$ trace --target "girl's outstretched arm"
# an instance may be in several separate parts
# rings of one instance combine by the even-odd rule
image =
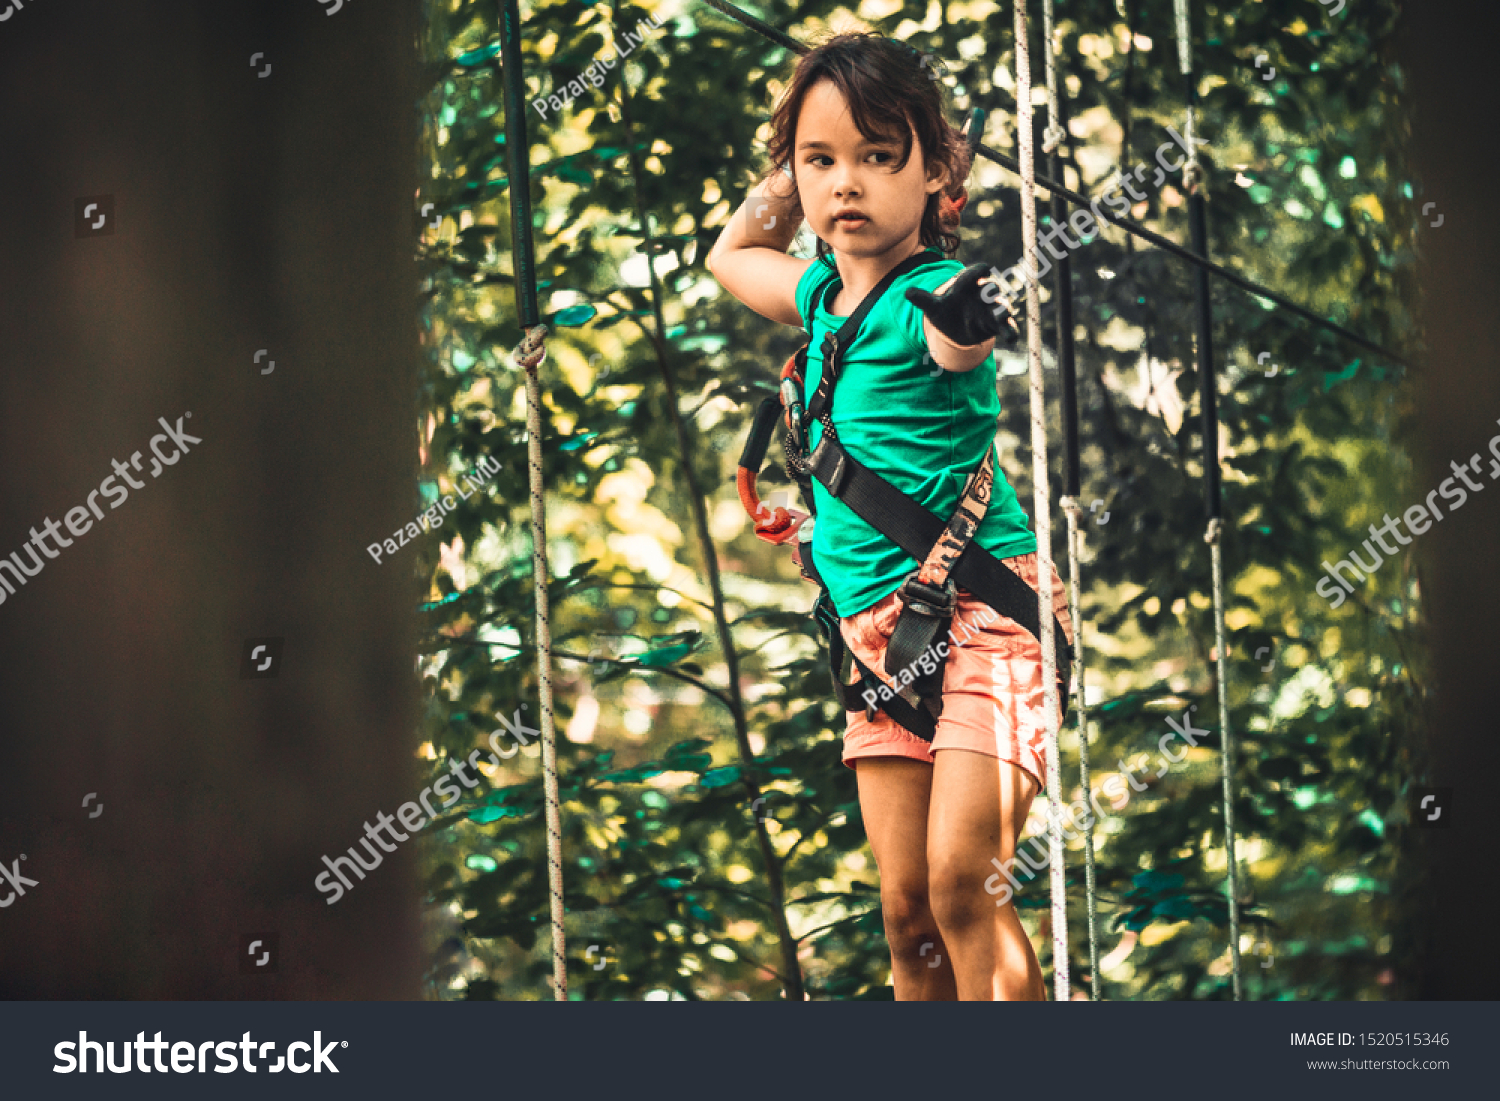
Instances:
[[[906,298],[924,313],[923,333],[934,362],[950,372],[963,373],[972,370],[985,360],[993,348],[995,336],[1002,330],[997,311],[988,304],[979,288],[985,277],[984,264],[974,264],[967,267],[958,275],[941,284],[933,294],[916,288],[907,290]]]
[[[798,203],[788,194],[790,182],[781,172],[774,172],[751,193],[721,233],[705,263],[724,288],[751,309],[769,319],[798,327],[803,324],[795,302],[796,285],[812,261],[790,257],[787,251],[803,218]]]

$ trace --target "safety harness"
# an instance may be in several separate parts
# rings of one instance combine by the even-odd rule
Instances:
[[[783,365],[778,393],[762,400],[738,464],[737,488],[759,538],[775,544],[796,543],[794,555],[803,575],[821,589],[811,612],[828,643],[835,695],[846,712],[864,710],[871,720],[881,710],[915,736],[931,742],[942,707],[943,660],[922,662],[924,673],[915,669],[936,639],[947,633],[955,612],[958,586],[1040,638],[1038,593],[1002,561],[972,540],[991,502],[995,461],[993,440],[969,478],[954,513],[946,522],[857,460],[842,446],[831,416],[842,354],[852,345],[867,314],[898,277],[940,258],[925,250],[902,261],[874,287],[836,333],[824,335],[820,383],[803,409],[803,377],[809,344],[805,344]],[[845,647],[829,591],[819,576],[810,550],[816,514],[811,483],[812,479],[920,564],[898,590],[902,608],[887,648],[885,672],[903,686],[894,691]],[[787,475],[798,487],[808,512],[764,505],[754,486],[779,418],[788,428],[783,437]],[[1053,621],[1060,694],[1066,716],[1071,656],[1061,624]],[[819,283],[813,301],[826,301],[839,277],[835,271]],[[816,420],[824,425],[819,444],[809,452],[809,426]],[[860,678],[850,684],[851,664]]]

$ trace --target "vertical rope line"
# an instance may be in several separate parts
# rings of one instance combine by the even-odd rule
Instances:
[[[1188,0],[1174,0],[1176,27],[1180,72],[1184,79],[1186,112],[1184,135],[1188,148],[1187,162],[1184,167],[1184,183],[1190,193],[1196,193],[1203,176],[1197,154],[1196,123],[1197,90],[1193,77],[1193,65],[1189,23]]]
[[[1068,936],[1058,757],[1058,697],[1052,588],[1051,524],[1046,446],[1044,379],[1042,371],[1034,156],[1030,66],[1025,0],[1015,0],[1014,15],[1017,79],[1018,142],[1021,173],[1021,199],[1023,248],[1026,264],[1029,378],[1039,602],[1046,739],[1046,775],[1049,806],[1049,855],[1055,1001],[1069,1001]]]
[[[1061,502],[1068,524],[1069,602],[1074,634],[1073,674],[1071,682],[1077,703],[1080,756],[1080,780],[1085,800],[1091,795],[1087,718],[1084,704],[1081,602],[1081,575],[1078,558],[1078,509],[1079,476],[1078,419],[1073,341],[1072,282],[1070,262],[1066,252],[1055,266],[1056,352],[1062,391],[1062,413],[1065,460],[1065,495]],[[1050,155],[1049,165],[1053,179],[1063,179],[1064,173],[1059,151],[1066,137],[1063,101],[1058,89],[1054,0],[1044,0],[1044,44],[1048,86],[1049,114],[1043,149]],[[1098,959],[1096,886],[1092,815],[1085,813],[1087,827],[1075,822],[1073,826],[1084,833],[1086,902],[1090,968],[1090,1000],[1098,1000],[1101,980]],[[1051,201],[1052,220],[1062,225],[1066,213],[1062,197],[1054,190]]]
[[[551,901],[552,955],[555,999],[566,1000],[567,992],[560,830],[551,677],[551,645],[547,584],[549,579],[542,466],[539,368],[546,356],[546,326],[540,324],[535,277],[530,199],[529,144],[526,131],[524,74],[520,51],[521,36],[518,0],[499,0],[501,43],[501,79],[504,99],[514,282],[518,319],[525,335],[512,358],[526,372],[529,475],[532,530],[545,811]]]
[[[1059,100],[1055,61],[1054,0],[1044,0],[1044,51],[1048,100],[1048,121],[1044,136],[1043,151],[1051,155],[1065,139],[1065,133],[1059,121]],[[1053,177],[1061,179],[1058,168],[1053,165]]]
[[[1180,72],[1185,75],[1190,75],[1192,70],[1192,58],[1187,0],[1174,0],[1177,40]]]
[[[1189,149],[1189,158],[1196,163],[1196,147],[1193,142],[1195,121],[1196,90],[1192,80],[1193,65],[1187,0],[1174,0],[1177,40],[1180,72],[1186,80],[1188,90],[1186,100],[1186,124],[1185,135]]]
[[[1219,539],[1220,520],[1210,520],[1210,540],[1215,603],[1215,618],[1218,696],[1221,725],[1221,777],[1228,871],[1229,912],[1233,998],[1238,1001],[1242,999],[1242,988],[1238,902],[1239,894],[1233,809],[1233,771],[1234,745],[1227,700],[1226,649],[1221,554]]]
[[[1213,362],[1211,305],[1207,280],[1201,272],[1195,280],[1206,513],[1208,517],[1205,539],[1211,550],[1216,647],[1216,673],[1221,734],[1221,774],[1227,874],[1226,881],[1233,999],[1242,1000],[1237,856],[1233,814],[1234,743],[1227,697],[1227,670],[1221,542],[1221,492],[1219,479],[1217,397]],[[1174,0],[1180,68],[1184,79],[1187,108],[1186,138],[1190,153],[1184,169],[1184,181],[1189,190],[1189,210],[1193,249],[1206,260],[1208,253],[1203,170],[1196,157],[1195,122],[1196,87],[1194,83],[1187,0]]]
[[[526,372],[528,447],[534,589],[535,596],[545,813],[552,938],[553,981],[555,1000],[567,1001],[567,983],[559,799],[551,670],[552,643],[550,634],[545,504],[542,461],[539,368],[545,357],[545,325],[529,329],[516,357]],[[541,354],[527,354],[526,349],[539,349]]]
[[[1080,535],[1078,525],[1080,506],[1077,497],[1067,496],[1061,502],[1067,518],[1070,577],[1070,612],[1074,633],[1074,686],[1080,761],[1080,781],[1084,800],[1088,802],[1092,794],[1088,736],[1088,719],[1084,681],[1085,674],[1081,608],[1081,573],[1079,561]],[[1101,1000],[1102,981],[1098,949],[1096,875],[1092,812],[1085,812],[1088,828],[1082,829],[1085,845],[1086,910],[1089,944],[1090,974],[1090,1000]]]

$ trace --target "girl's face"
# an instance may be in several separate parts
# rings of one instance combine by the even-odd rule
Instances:
[[[908,255],[920,240],[920,226],[928,196],[944,187],[947,173],[939,168],[937,177],[927,178],[921,142],[913,135],[913,151],[902,171],[894,171],[902,153],[899,143],[871,143],[860,132],[841,93],[832,82],[822,79],[807,90],[797,122],[794,168],[802,210],[810,228],[840,254],[872,258],[900,248]]]

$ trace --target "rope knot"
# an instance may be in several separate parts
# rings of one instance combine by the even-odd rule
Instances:
[[[1044,133],[1043,152],[1049,155],[1059,148],[1066,139],[1066,134],[1062,127],[1053,123],[1048,125]]]
[[[522,341],[512,353],[512,362],[530,372],[534,372],[546,358],[546,349],[545,342],[547,330],[547,325],[538,325],[527,330]]]
[[[1222,528],[1222,520],[1219,518],[1214,518],[1209,520],[1204,538],[1206,544],[1213,545],[1218,544]]]
[[[1197,192],[1206,179],[1206,172],[1194,153],[1187,162],[1183,171],[1184,185],[1189,193]]]

